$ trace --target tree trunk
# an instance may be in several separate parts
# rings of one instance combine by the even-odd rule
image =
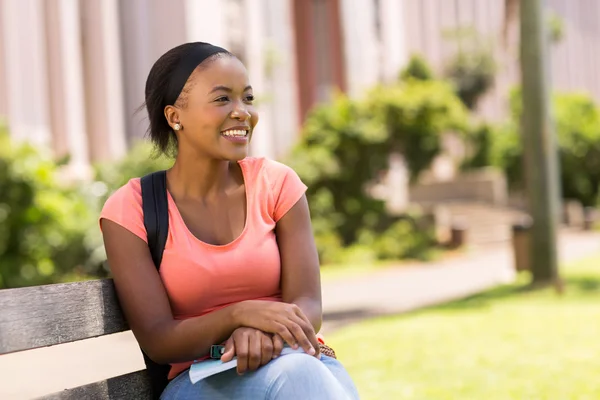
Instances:
[[[522,80],[522,98],[523,102],[522,133],[526,169],[526,183],[529,201],[529,208],[534,221],[531,234],[530,249],[533,283],[537,285],[558,281],[557,240],[557,222],[559,213],[558,158],[554,128],[550,116],[550,98],[547,49],[547,38],[543,15],[543,0],[520,1],[520,60]]]

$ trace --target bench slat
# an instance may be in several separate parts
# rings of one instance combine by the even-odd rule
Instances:
[[[152,398],[151,386],[145,370],[120,376],[103,381],[55,393],[39,398],[41,400],[70,400],[93,399],[128,400],[146,400]]]
[[[102,279],[89,281],[0,290],[0,354],[25,350],[71,342],[124,331],[129,329],[119,306],[112,279]]]

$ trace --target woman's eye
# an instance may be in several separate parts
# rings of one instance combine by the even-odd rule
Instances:
[[[228,97],[224,96],[222,97],[220,97],[215,100],[218,102],[224,102],[229,100]]]
[[[250,95],[246,96],[246,101],[250,102],[254,101],[254,95]]]

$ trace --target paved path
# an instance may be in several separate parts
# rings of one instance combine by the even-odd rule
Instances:
[[[482,249],[477,249],[430,264],[416,264],[378,271],[367,276],[348,278],[323,284],[323,300],[325,315],[324,333],[329,333],[342,325],[375,315],[398,313],[466,296],[514,279],[512,252],[507,242]],[[130,332],[105,337],[0,357],[0,370],[4,379],[0,389],[0,399],[24,400],[70,387],[86,384],[143,368],[144,364],[135,341]],[[564,232],[560,236],[559,255],[564,262],[594,254],[600,254],[600,233]]]
[[[325,315],[324,332],[330,332],[342,325],[376,315],[395,314],[445,302],[477,293],[500,284],[512,282],[515,277],[513,253],[508,242],[473,250],[463,255],[454,256],[435,263],[417,264],[379,271],[368,276],[336,281],[323,286],[323,303]],[[564,231],[560,233],[559,248],[559,257],[563,263],[595,254],[600,254],[600,233],[592,233],[569,231]]]

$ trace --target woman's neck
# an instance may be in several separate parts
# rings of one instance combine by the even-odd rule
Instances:
[[[229,161],[182,157],[178,156],[173,166],[167,173],[169,190],[174,197],[179,198],[208,199],[217,197],[237,181],[236,172]]]

